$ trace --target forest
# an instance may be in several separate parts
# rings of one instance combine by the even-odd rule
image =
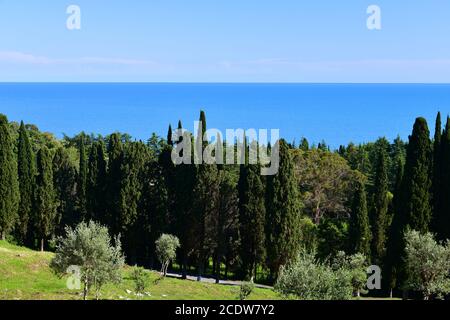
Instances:
[[[282,267],[293,261],[301,250],[312,252],[321,262],[335,257],[341,252],[364,255],[370,263],[381,267],[383,288],[379,295],[399,294],[406,277],[404,232],[412,229],[422,234],[432,232],[440,242],[450,238],[450,117],[443,123],[438,113],[433,138],[425,118],[417,118],[407,142],[398,137],[393,142],[383,137],[373,142],[343,145],[334,150],[324,141],[316,145],[304,138],[298,143],[279,139],[279,172],[271,177],[260,175],[261,165],[248,163],[232,165],[210,164],[173,164],[171,155],[182,138],[174,139],[173,128],[169,126],[166,138],[154,134],[146,141],[136,141],[129,134],[116,132],[106,136],[83,133],[58,139],[51,133],[40,131],[36,125],[8,121],[6,116],[0,114],[0,234],[2,240],[40,250],[54,251],[53,238],[64,234],[66,225],[72,227],[83,221],[95,221],[107,227],[111,235],[120,235],[127,264],[160,268],[155,252],[155,241],[163,234],[177,235],[181,245],[170,269],[181,274],[208,275],[220,279],[255,279],[258,283],[274,284]],[[199,118],[206,132],[206,114],[202,111]],[[176,129],[184,128],[180,120]],[[214,143],[226,145],[226,140]]]

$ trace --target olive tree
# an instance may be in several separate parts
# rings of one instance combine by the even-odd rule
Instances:
[[[406,289],[416,290],[421,292],[425,300],[429,300],[432,296],[441,297],[446,294],[450,293],[450,244],[449,240],[445,245],[438,244],[431,233],[421,234],[416,231],[406,231],[405,236],[406,247],[405,249],[406,257],[405,257],[407,276]]]
[[[176,258],[176,251],[180,246],[179,239],[175,236],[167,234],[162,234],[159,239],[155,241],[156,249],[156,253],[159,260],[162,266],[161,269],[161,274],[165,277],[167,274],[167,270],[170,263],[172,261]]]
[[[65,237],[58,237],[56,240],[56,253],[50,264],[51,269],[59,276],[64,276],[74,267],[78,268],[80,272],[80,281],[84,284],[83,299],[86,300],[91,286],[95,291],[95,296],[97,300],[100,294],[100,290],[103,285],[110,282],[119,283],[122,279],[121,270],[124,265],[124,257],[122,253],[120,238],[116,237],[113,245],[109,234],[108,229],[92,221],[88,223],[82,222],[73,229],[66,226],[65,233]]]
[[[346,270],[350,273],[351,277],[351,282],[353,289],[353,293],[355,297],[360,297],[361,293],[367,294],[366,286],[367,284],[367,273],[366,271],[368,266],[367,259],[363,254],[359,253],[352,255],[346,255],[346,253],[342,251],[339,251],[333,260],[332,267],[335,271],[341,269]]]
[[[346,268],[339,268],[335,271],[327,263],[317,260],[314,253],[310,253],[303,251],[294,262],[289,265],[282,267],[280,274],[275,285],[275,290],[285,296],[298,298],[304,300],[348,300],[352,298],[353,288],[351,282],[351,274]]]

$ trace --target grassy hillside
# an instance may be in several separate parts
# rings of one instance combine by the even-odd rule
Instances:
[[[52,273],[48,266],[53,254],[36,252],[25,248],[12,245],[4,241],[0,241],[0,299],[31,299],[35,300],[44,299],[52,300],[57,299],[81,299],[80,292],[66,289],[66,279],[60,279]],[[146,290],[147,294],[139,298],[133,293],[127,293],[133,291],[134,285],[129,276],[131,268],[127,267],[123,270],[124,281],[119,285],[108,285],[102,291],[102,299],[124,300],[129,299],[168,300],[205,300],[209,299],[220,300],[229,300],[236,299],[238,287],[234,287],[167,278],[155,284],[159,276],[157,272],[149,272],[149,285]],[[277,294],[271,290],[256,288],[249,299],[259,300],[278,299]]]

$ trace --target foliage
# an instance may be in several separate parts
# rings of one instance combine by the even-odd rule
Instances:
[[[336,255],[338,251],[343,251],[347,250],[348,244],[347,245],[349,234],[349,225],[347,221],[342,219],[335,219],[329,218],[323,220],[317,228],[318,250],[318,256],[323,259],[327,258],[327,257]]]
[[[406,288],[420,291],[423,295],[424,299],[427,300],[434,296],[440,297],[450,293],[450,241],[443,245],[438,244],[431,233],[422,234],[413,230],[405,232],[405,238],[406,246],[405,250],[406,254],[406,267],[407,275]]]
[[[376,155],[376,161],[374,182],[371,199],[372,197],[371,206],[369,213],[369,218],[372,236],[371,250],[372,256],[372,261],[381,264],[383,257],[384,257],[387,225],[387,218],[389,201],[388,197],[389,187],[388,172],[387,155],[384,148],[379,148]]]
[[[297,182],[295,178],[294,163],[286,142],[282,139],[275,144],[274,148],[279,150],[279,170],[277,174],[268,177],[266,193],[267,197],[266,203],[267,217],[268,225],[267,223],[266,243],[268,263],[272,276],[276,277],[280,267],[295,257],[300,246],[300,220],[302,212],[302,204],[297,187]]]
[[[156,242],[156,253],[159,260],[162,265],[161,273],[166,276],[168,267],[170,262],[176,258],[176,251],[180,246],[179,239],[175,236],[167,234],[163,234]]]
[[[281,268],[280,274],[275,286],[275,290],[287,297],[292,296],[296,297],[302,300],[348,300],[352,298],[353,287],[351,281],[351,275],[348,270],[341,268],[334,270],[327,264],[316,259],[314,253],[309,253],[303,250],[296,260],[290,264]]]
[[[246,300],[251,294],[254,290],[254,283],[252,282],[245,282],[240,285],[239,296],[239,300]]]
[[[83,294],[83,298],[86,299],[91,287],[95,290],[96,297],[98,300],[101,287],[110,282],[117,283],[122,280],[121,273],[121,269],[124,265],[124,257],[121,251],[121,243],[119,237],[114,238],[115,245],[113,245],[107,228],[95,222],[91,221],[88,223],[82,222],[73,229],[67,226],[65,237],[57,237],[56,253],[50,264],[50,266],[55,273],[61,276],[65,275],[69,267],[74,266],[79,266],[81,279],[84,286]]]
[[[18,153],[18,173],[20,197],[19,208],[18,213],[19,219],[18,232],[18,236],[22,243],[27,242],[28,235],[31,231],[28,227],[33,223],[29,221],[32,217],[33,204],[34,200],[36,169],[35,158],[27,131],[23,122],[22,121],[19,130]]]
[[[13,143],[10,130],[6,116],[0,114],[0,239],[4,240],[6,236],[12,229],[16,223],[18,207],[20,198],[19,189],[17,170],[17,165],[13,149]]]
[[[53,179],[52,158],[50,152],[46,146],[43,146],[39,151],[37,157],[37,169],[38,175],[36,179],[36,187],[35,210],[36,216],[34,219],[36,230],[41,243],[40,246],[42,252],[44,249],[44,242],[54,231],[56,223],[58,203],[53,183]]]
[[[337,217],[348,214],[348,210],[347,201],[351,199],[353,183],[358,179],[360,174],[350,168],[346,160],[337,154],[317,149],[313,149],[305,152],[297,149],[294,154],[295,171],[304,202],[305,210],[313,219],[316,224],[319,224],[323,217]]]
[[[366,294],[368,291],[364,289],[367,283],[367,275],[366,271],[368,266],[367,259],[363,254],[359,253],[353,255],[347,256],[344,251],[340,251],[334,258],[332,262],[332,266],[333,270],[347,270],[351,275],[351,283],[353,287],[353,292],[355,296],[360,297],[360,293]]]
[[[371,236],[366,197],[365,187],[363,182],[359,182],[356,186],[355,193],[352,205],[352,211],[350,220],[349,233],[350,251],[353,253],[361,253],[367,256],[370,256],[370,250]]]
[[[147,275],[145,269],[141,267],[134,267],[131,272],[131,277],[135,285],[135,292],[138,294],[142,294],[144,293],[147,286]]]
[[[260,174],[260,166],[246,164],[241,166],[239,182],[238,186],[239,192],[239,215],[241,242],[240,255],[242,260],[243,278],[248,280],[253,276],[255,276],[254,271],[258,264],[264,263],[265,259],[265,226],[266,220],[265,197],[265,190]]]

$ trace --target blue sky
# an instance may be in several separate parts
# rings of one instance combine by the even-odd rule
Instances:
[[[343,1],[321,0],[309,1],[287,0],[240,0],[215,1],[207,0],[150,0],[109,1],[103,0],[0,0],[0,82],[67,81],[208,82],[419,82],[450,83],[450,0],[411,1],[401,0],[363,0]],[[69,31],[66,27],[66,9],[71,3],[81,7],[81,30]],[[381,8],[382,30],[368,30],[366,26],[367,6],[375,4]]]

